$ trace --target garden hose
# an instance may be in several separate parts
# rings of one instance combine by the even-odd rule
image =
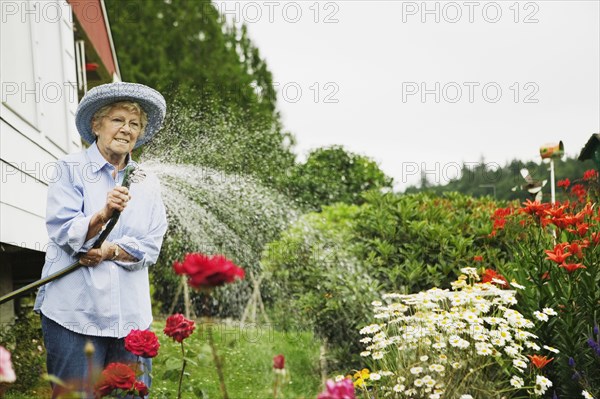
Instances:
[[[28,292],[66,275],[80,268],[83,265],[77,260],[65,268],[53,274],[29,284],[19,289],[0,297],[0,304],[1,304],[14,299]],[[121,212],[119,211],[114,211],[109,221],[92,247],[94,249],[100,248],[101,246],[116,224],[120,216]],[[132,165],[128,165],[125,169],[122,185],[124,187],[129,188],[131,181],[131,177],[136,167]]]

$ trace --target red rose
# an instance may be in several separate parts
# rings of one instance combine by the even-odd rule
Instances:
[[[95,387],[96,392],[98,393],[100,397],[107,396],[115,389],[122,389],[128,391],[131,389],[135,381],[135,373],[128,365],[120,363],[110,363],[102,372],[99,380]]]
[[[132,330],[125,339],[125,349],[135,355],[147,358],[152,358],[157,356],[160,345],[155,333],[147,330]]]
[[[186,254],[183,262],[173,262],[173,268],[176,273],[182,275],[184,274],[188,276],[188,283],[195,288],[208,287],[208,288],[222,285],[226,283],[231,283],[237,278],[244,279],[244,271],[222,255],[209,256],[199,253]]]
[[[135,381],[134,386],[134,388],[138,393],[140,397],[144,397],[148,395],[149,394],[149,390],[148,388],[143,382],[139,381]]]
[[[284,356],[280,354],[281,355],[278,355],[274,356],[273,361],[273,368],[276,369],[284,369],[285,360]]]
[[[192,334],[195,328],[195,322],[191,320],[187,319],[181,314],[175,314],[168,317],[166,321],[166,325],[164,329],[164,333],[178,342],[181,342]]]

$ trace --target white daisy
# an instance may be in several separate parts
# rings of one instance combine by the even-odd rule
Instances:
[[[520,377],[515,375],[515,376],[512,377],[510,381],[511,386],[515,387],[516,388],[522,388],[524,384],[524,380]]]
[[[548,314],[542,312],[536,311],[532,314],[534,314],[534,317],[541,321],[548,321],[549,319]]]
[[[554,309],[550,308],[545,308],[541,311],[545,314],[551,316],[556,316],[557,314],[557,313]]]

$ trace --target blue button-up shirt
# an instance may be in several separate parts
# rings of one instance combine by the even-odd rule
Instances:
[[[134,262],[127,262],[106,260],[93,267],[82,267],[71,273],[40,288],[33,308],[69,330],[88,335],[123,338],[133,329],[148,329],[152,321],[148,267],[156,263],[167,226],[166,213],[161,197],[159,180],[146,171],[147,176],[143,181],[131,184],[129,191],[131,198],[107,240],[116,244],[138,260]],[[69,155],[57,162],[56,175],[49,185],[48,192],[46,224],[50,240],[42,273],[45,277],[60,270],[74,262],[82,254],[91,249],[98,236],[85,240],[92,215],[104,207],[108,192],[123,181],[124,170],[119,171],[116,180],[113,175],[115,168],[102,156],[95,143],[84,152]]]

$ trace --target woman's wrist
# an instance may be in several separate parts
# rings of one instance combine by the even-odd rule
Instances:
[[[109,219],[105,215],[102,211],[100,211],[93,214],[88,227],[88,231],[86,235],[86,241],[90,239],[95,236],[104,229],[105,226]]]
[[[118,260],[120,253],[121,252],[119,246],[115,244],[113,244],[111,245],[112,255],[110,259],[114,261],[114,260]]]
[[[99,220],[101,221],[102,225],[105,225],[109,220],[111,218],[107,216],[104,211],[100,211],[96,213],[96,214]]]

